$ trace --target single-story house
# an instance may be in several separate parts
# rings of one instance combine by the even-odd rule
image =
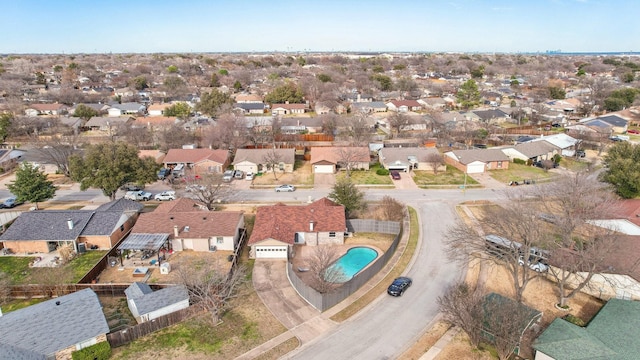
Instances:
[[[46,210],[23,212],[14,222],[0,237],[3,247],[11,249],[15,253],[48,253],[56,250],[59,246],[71,245],[77,253],[82,245],[87,249],[95,248],[104,250],[111,248],[127,235],[138,217],[143,205],[137,202],[122,198],[102,205],[94,210]]]
[[[271,171],[273,170],[268,169],[267,163],[277,159],[278,165],[275,167],[276,171],[289,173],[293,172],[295,161],[295,149],[291,148],[289,149],[238,149],[236,152],[233,163],[234,169],[254,173]]]
[[[440,156],[442,159],[442,163],[438,167],[438,171],[446,171],[446,166],[444,160],[438,150],[434,148],[416,147],[400,147],[396,148],[384,147],[378,150],[379,161],[382,166],[389,170],[395,170],[407,172],[411,170],[428,170],[433,171],[433,165],[430,161],[430,156]]]
[[[489,109],[487,110],[476,110],[472,112],[474,114],[479,117],[480,121],[487,123],[500,123],[506,121],[511,118],[510,114],[505,112],[500,109]]]
[[[278,115],[299,114],[304,114],[308,107],[308,104],[293,104],[287,103],[285,104],[273,104],[271,107],[271,111],[273,115]]]
[[[170,286],[159,290],[153,291],[148,284],[140,282],[133,282],[125,291],[128,307],[134,317],[138,323],[142,323],[151,321],[157,318],[189,307],[189,296],[187,288],[183,285]]]
[[[281,128],[282,133],[298,133],[302,132],[311,133],[318,133],[322,132],[322,118],[316,117],[311,118],[305,117],[295,117],[291,118],[283,118],[280,120]]]
[[[25,111],[25,115],[32,117],[42,115],[61,115],[69,109],[65,104],[54,103],[52,104],[30,104]]]
[[[209,211],[197,204],[193,199],[181,198],[174,201],[163,203],[154,211],[141,214],[131,231],[131,235],[142,234],[166,234],[173,250],[177,251],[190,250],[207,252],[212,251],[234,251],[244,233],[244,217],[242,212],[234,211]]]
[[[163,116],[164,114],[165,109],[172,106],[172,104],[168,103],[164,103],[160,104],[153,104],[149,106],[148,106],[147,110],[148,116],[152,117],[155,116]]]
[[[78,106],[81,105],[85,106],[92,109],[100,114],[106,112],[110,106],[106,104],[102,103],[81,103],[83,104],[78,104],[72,107],[69,111],[71,115],[75,114],[75,111]]]
[[[583,360],[601,359],[614,360],[636,360],[640,351],[640,342],[637,341],[640,324],[640,302],[616,299],[615,298],[608,301],[585,327],[580,327],[560,318],[556,318],[533,343],[533,347],[536,351],[535,360],[560,360],[564,359]]]
[[[244,103],[236,103],[233,105],[233,109],[239,111],[243,114],[264,114],[265,112],[266,104],[259,102],[248,102]]]
[[[130,124],[133,118],[127,117],[92,117],[85,123],[84,128],[89,130],[98,131],[103,131],[108,132],[110,131],[115,134],[116,131],[119,126],[124,125]]]
[[[221,173],[226,169],[230,162],[228,150],[220,149],[210,149],[199,148],[195,149],[169,149],[164,159],[164,166],[167,168],[172,168],[181,163],[186,168],[193,170],[196,175],[212,173]]]
[[[626,132],[628,127],[628,121],[624,118],[620,116],[613,114],[608,114],[597,117],[596,119],[611,125],[612,129],[614,133],[622,134]]]
[[[385,112],[388,110],[387,106],[384,102],[378,101],[373,101],[371,102],[355,102],[350,104],[351,112],[354,113],[370,113]]]
[[[304,244],[312,246],[344,243],[344,234],[347,230],[344,206],[336,204],[325,197],[307,205],[286,205],[281,203],[270,206],[260,206],[257,210],[253,231],[248,243],[250,247],[250,258],[261,259],[287,259],[294,244]]]
[[[315,173],[328,173],[333,174],[339,169],[360,169],[369,170],[370,156],[369,150],[366,145],[361,147],[311,147],[310,151],[312,170]]]
[[[71,360],[73,352],[102,342],[107,341],[106,335],[110,330],[97,294],[90,288],[75,292],[4,314],[0,318],[0,359],[52,359]]]
[[[117,117],[125,115],[136,115],[143,114],[146,110],[145,105],[138,103],[132,102],[128,102],[130,103],[112,104],[111,106],[107,111],[109,117]]]
[[[549,142],[545,141],[536,141],[532,142],[520,143],[510,147],[505,147],[501,150],[508,156],[511,161],[514,159],[519,159],[525,161],[533,161],[531,162],[546,160],[551,160],[555,155],[559,153],[560,149]]]
[[[446,163],[453,166],[462,171],[469,174],[478,173],[483,173],[488,170],[504,169],[508,169],[510,160],[508,156],[500,149],[472,149],[468,150],[457,150],[446,152],[444,156]]]
[[[402,112],[419,111],[423,109],[422,104],[415,100],[393,100],[385,104],[390,111]]]
[[[561,155],[566,156],[573,156],[575,153],[575,146],[581,141],[564,133],[560,133],[552,135],[537,137],[533,138],[530,142],[535,142],[544,141],[549,143],[556,147],[560,150]]]

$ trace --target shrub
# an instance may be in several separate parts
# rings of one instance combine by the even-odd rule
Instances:
[[[110,345],[107,341],[103,341],[94,345],[79,350],[72,353],[72,360],[108,360],[111,356],[112,351]]]
[[[570,314],[564,316],[563,319],[573,324],[578,326],[583,327],[585,326],[585,322],[582,319]]]
[[[380,168],[376,170],[376,174],[379,175],[383,176],[385,175],[389,175],[389,170],[384,168]]]
[[[519,164],[526,165],[526,160],[521,159],[517,158],[514,158],[513,162],[516,164]]]

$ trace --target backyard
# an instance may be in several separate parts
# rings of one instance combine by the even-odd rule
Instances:
[[[93,250],[77,256],[67,264],[59,267],[29,267],[30,263],[34,261],[34,257],[6,256],[0,257],[0,271],[5,273],[10,277],[12,284],[17,285],[35,283],[34,280],[40,280],[44,277],[56,276],[57,282],[74,283],[80,280],[90,269],[94,267],[97,263],[106,253],[106,251],[97,250]]]

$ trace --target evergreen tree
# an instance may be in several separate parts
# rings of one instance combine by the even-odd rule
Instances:
[[[15,179],[12,183],[8,184],[7,187],[16,197],[17,202],[31,202],[35,204],[36,209],[38,209],[38,202],[42,202],[50,199],[54,197],[56,190],[56,188],[51,181],[47,179],[47,175],[30,163],[23,162],[16,170]]]

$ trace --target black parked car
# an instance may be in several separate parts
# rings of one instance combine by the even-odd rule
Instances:
[[[411,286],[412,284],[412,279],[411,279],[407,277],[397,277],[387,289],[387,293],[392,296],[401,296],[407,288]]]

